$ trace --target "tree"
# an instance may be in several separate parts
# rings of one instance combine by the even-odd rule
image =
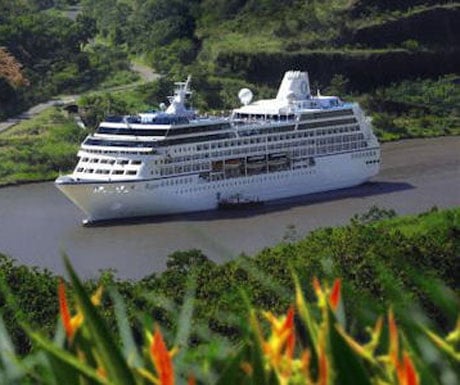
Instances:
[[[95,129],[98,123],[103,120],[105,116],[112,115],[121,115],[129,113],[126,102],[119,98],[117,98],[110,94],[104,94],[83,96],[79,99],[78,103],[80,111],[82,111],[82,119],[86,125],[94,129]]]
[[[9,84],[16,87],[21,86],[28,85],[28,80],[24,75],[22,71],[22,66],[16,59],[16,58],[9,53],[6,48],[0,47],[0,77],[4,77]]]

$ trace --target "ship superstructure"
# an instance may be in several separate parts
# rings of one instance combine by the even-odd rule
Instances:
[[[307,72],[290,71],[285,74],[275,99],[252,101],[252,91],[243,88],[239,94],[242,105],[226,118],[197,116],[194,111],[185,107],[190,81],[176,83],[177,87],[168,108],[135,116],[109,117],[101,122],[96,132],[85,139],[78,153],[79,161],[73,173],[56,179],[56,185],[64,194],[86,213],[89,221],[207,210],[241,201],[263,202],[270,200],[353,186],[364,182],[378,172],[380,160],[379,144],[371,129],[370,122],[357,104],[345,103],[335,96],[311,95]]]

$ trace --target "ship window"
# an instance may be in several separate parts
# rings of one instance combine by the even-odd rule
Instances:
[[[81,172],[85,169],[82,167],[81,167],[77,169],[77,172]]]
[[[95,158],[93,158],[93,160],[92,158],[90,162],[93,163],[98,163],[99,161],[99,159]]]
[[[131,164],[134,165],[138,165],[142,164],[142,161],[140,160],[135,160],[131,161]]]
[[[127,175],[136,175],[137,172],[134,170],[128,170],[127,173]]]
[[[115,170],[111,172],[113,173],[111,174],[116,175],[121,175],[123,174],[123,170]]]
[[[100,162],[102,164],[107,164],[108,162],[108,160],[106,159],[101,159]]]
[[[88,158],[83,158],[82,157],[81,162],[87,162],[88,160]]]
[[[86,172],[88,173],[92,173],[95,171],[92,169],[87,169]]]

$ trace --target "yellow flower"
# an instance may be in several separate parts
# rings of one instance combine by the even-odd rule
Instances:
[[[318,306],[324,309],[329,302],[330,307],[335,311],[340,303],[341,291],[341,280],[337,278],[334,282],[333,286],[331,291],[326,285],[325,289],[322,288],[320,283],[316,276],[314,277],[312,282],[314,290],[318,300]]]
[[[287,315],[278,319],[270,312],[265,312],[263,313],[270,323],[271,325],[271,335],[269,339],[262,344],[264,352],[274,368],[278,369],[280,368],[283,357],[287,358],[288,366],[294,354],[295,340],[294,317],[294,308],[292,305],[288,311]]]

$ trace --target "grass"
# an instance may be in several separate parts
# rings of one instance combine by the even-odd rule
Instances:
[[[52,107],[44,111],[35,117],[25,121],[0,134],[0,186],[24,182],[50,180],[55,178],[62,171],[68,171],[72,169],[76,160],[76,154],[80,143],[86,134],[73,120],[56,108]]]
[[[410,215],[388,219],[377,222],[376,227],[381,228],[391,225],[395,232],[399,232],[407,236],[410,236],[416,234],[429,234],[436,229],[439,230],[448,226],[453,223],[460,223],[460,207],[450,209],[439,212],[437,208],[433,207],[431,211],[416,215]]]
[[[398,20],[403,21],[415,15],[435,11],[439,9],[455,9],[459,7],[459,3],[448,3],[446,4],[440,4],[429,6],[421,5],[412,7],[405,12],[400,11],[402,10],[397,10],[385,13],[381,13],[377,18],[374,14],[372,17],[366,17],[354,20],[350,24],[350,28],[355,29],[367,28],[372,27],[379,26],[392,21]]]
[[[459,76],[451,74],[435,79],[419,79],[412,81],[407,80],[386,88],[381,88],[370,94],[361,96],[359,100],[372,115],[374,128],[381,141],[390,141],[404,138],[431,137],[451,135],[460,135],[460,87],[456,84]]]
[[[141,78],[137,73],[127,70],[122,70],[116,72],[111,76],[106,79],[100,83],[94,91],[107,91],[108,88],[117,87],[140,82]]]

